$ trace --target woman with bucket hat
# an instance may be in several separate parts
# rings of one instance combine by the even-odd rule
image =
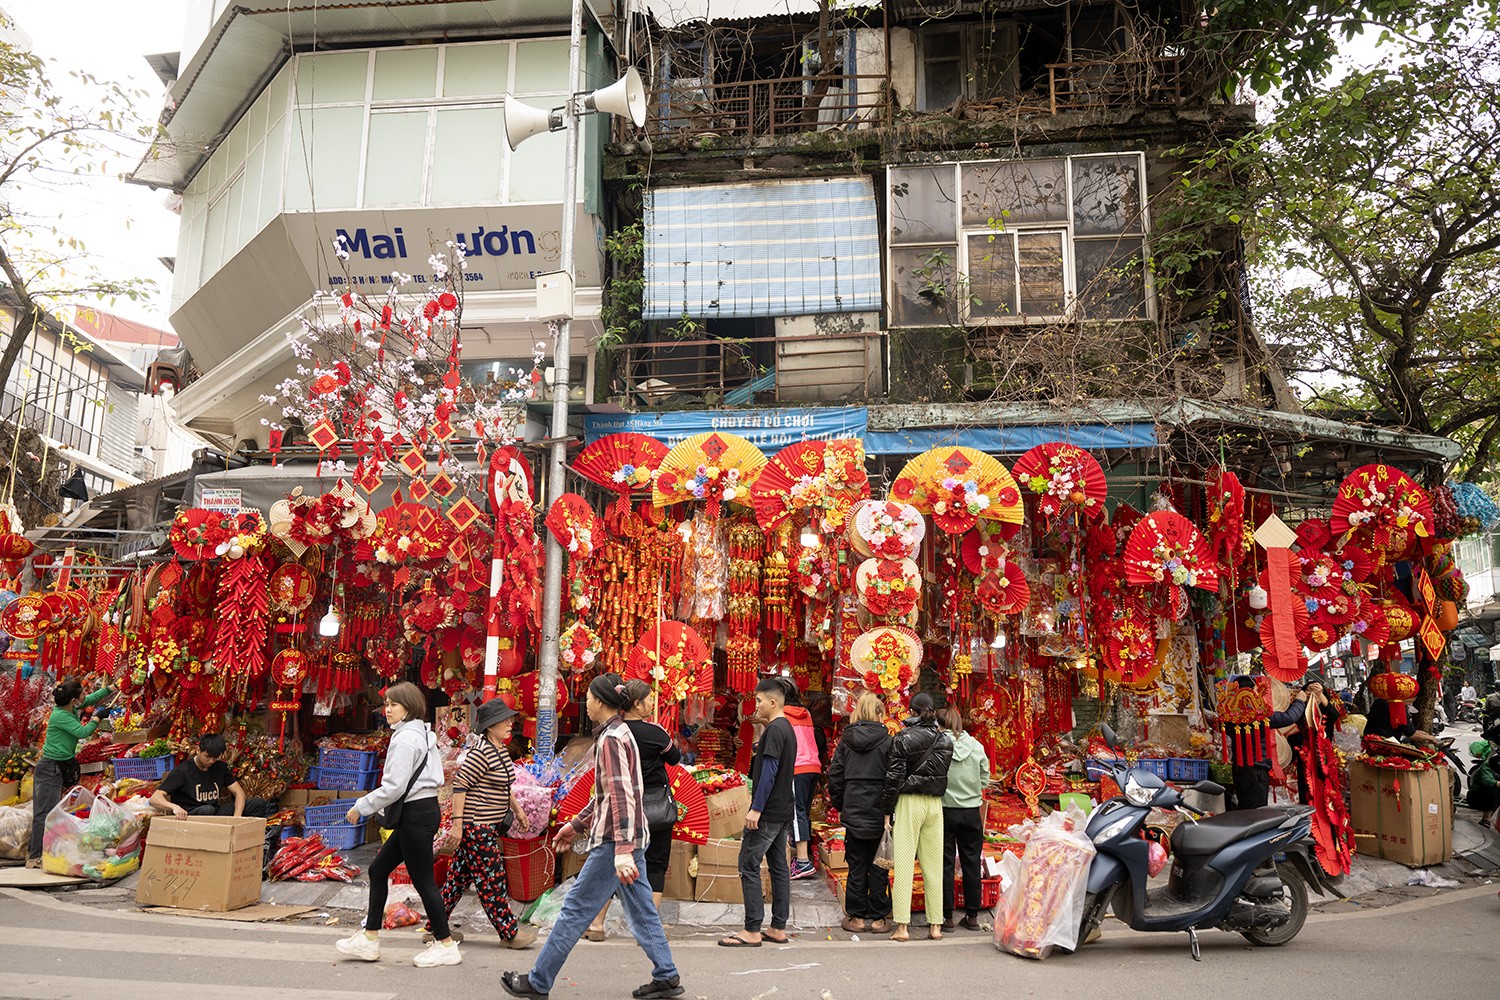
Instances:
[[[468,751],[454,779],[452,802],[452,827],[448,847],[457,846],[442,889],[442,900],[448,917],[471,883],[503,946],[522,950],[536,941],[536,930],[519,924],[508,904],[508,890],[501,839],[510,826],[515,769],[506,747],[518,712],[497,697],[478,706],[475,728],[481,735],[479,743]]]

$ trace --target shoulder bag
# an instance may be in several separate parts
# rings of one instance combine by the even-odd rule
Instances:
[[[406,798],[409,796],[415,784],[425,769],[429,752],[425,747],[422,756],[400,798],[375,814],[380,829],[393,830],[398,827]]]

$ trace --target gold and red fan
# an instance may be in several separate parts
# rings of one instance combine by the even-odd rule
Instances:
[[[1206,540],[1187,517],[1172,511],[1157,511],[1146,516],[1134,526],[1126,543],[1124,555],[1127,582],[1140,586],[1167,583],[1213,591],[1218,587],[1218,568],[1209,551]]]
[[[1104,517],[1107,485],[1104,473],[1097,460],[1085,450],[1064,442],[1046,442],[1029,450],[1020,457],[1011,469],[1014,479],[1021,489],[1036,498],[1038,512],[1046,519],[1072,513],[1080,520],[1094,520]]]
[[[869,496],[869,482],[865,472],[863,443],[858,439],[841,439],[832,441],[805,441],[788,445],[771,457],[752,485],[751,494],[759,524],[769,531],[792,515],[801,511],[833,509],[847,511],[853,504]]]
[[[626,679],[640,679],[649,683],[658,691],[658,718],[669,731],[675,728],[678,705],[690,695],[712,695],[714,688],[712,652],[693,628],[682,622],[669,620],[660,622],[644,633],[629,654],[625,674]]]
[[[553,503],[546,516],[545,523],[552,535],[571,557],[586,560],[592,556],[596,547],[603,542],[602,522],[583,497],[574,493],[564,493]]]
[[[1378,559],[1397,557],[1409,548],[1413,538],[1428,538],[1432,535],[1433,513],[1431,496],[1405,472],[1384,464],[1370,464],[1354,470],[1342,481],[1335,499],[1328,527],[1342,542],[1354,537]]]
[[[722,502],[735,502],[752,507],[751,487],[767,462],[766,456],[754,445],[739,436],[724,432],[711,432],[688,438],[673,447],[663,460],[653,487],[653,505],[662,507],[684,502],[704,502],[707,516],[717,518]]]
[[[1011,475],[997,459],[975,449],[958,446],[946,446],[930,450],[914,458],[903,467],[892,485],[890,499],[910,504],[923,514],[931,515],[938,528],[949,534],[960,534],[972,528],[981,520],[1020,524],[1024,517],[1019,490]]]
[[[625,513],[632,491],[648,489],[669,450],[665,444],[645,434],[627,432],[603,436],[583,448],[573,463],[573,468],[587,479],[618,494],[617,509],[620,514]]]

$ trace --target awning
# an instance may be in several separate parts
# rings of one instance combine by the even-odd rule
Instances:
[[[648,319],[799,316],[879,310],[881,304],[880,251],[875,201],[871,179],[862,177],[790,181],[784,180],[648,190],[645,203],[645,286],[643,316]]]
[[[1086,450],[1121,449],[1152,447],[1157,444],[1156,427],[1150,423],[1119,424],[1073,425],[1044,424],[996,427],[910,428],[894,431],[870,431],[863,436],[867,455],[913,455],[944,446],[971,447],[992,455],[1019,455],[1040,444],[1056,441],[1066,442]]]

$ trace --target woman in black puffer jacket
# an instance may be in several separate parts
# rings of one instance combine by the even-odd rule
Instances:
[[[889,758],[883,796],[883,808],[892,815],[892,844],[895,866],[895,881],[892,896],[893,922],[897,924],[891,940],[907,941],[914,879],[914,861],[921,861],[925,880],[941,876],[943,849],[942,797],[947,787],[947,775],[953,752],[953,737],[939,728],[932,696],[920,692],[911,701],[912,716],[906,720],[904,729],[894,738]],[[924,894],[930,939],[942,938],[942,892],[933,884]]]
[[[859,695],[849,714],[851,724],[844,730],[832,759],[828,774],[830,800],[845,828],[845,849],[849,868],[845,894],[846,916],[840,924],[846,931],[884,933],[889,931],[890,896],[888,874],[873,863],[886,825],[883,794],[892,739],[884,723],[884,706],[879,696],[867,690]]]

